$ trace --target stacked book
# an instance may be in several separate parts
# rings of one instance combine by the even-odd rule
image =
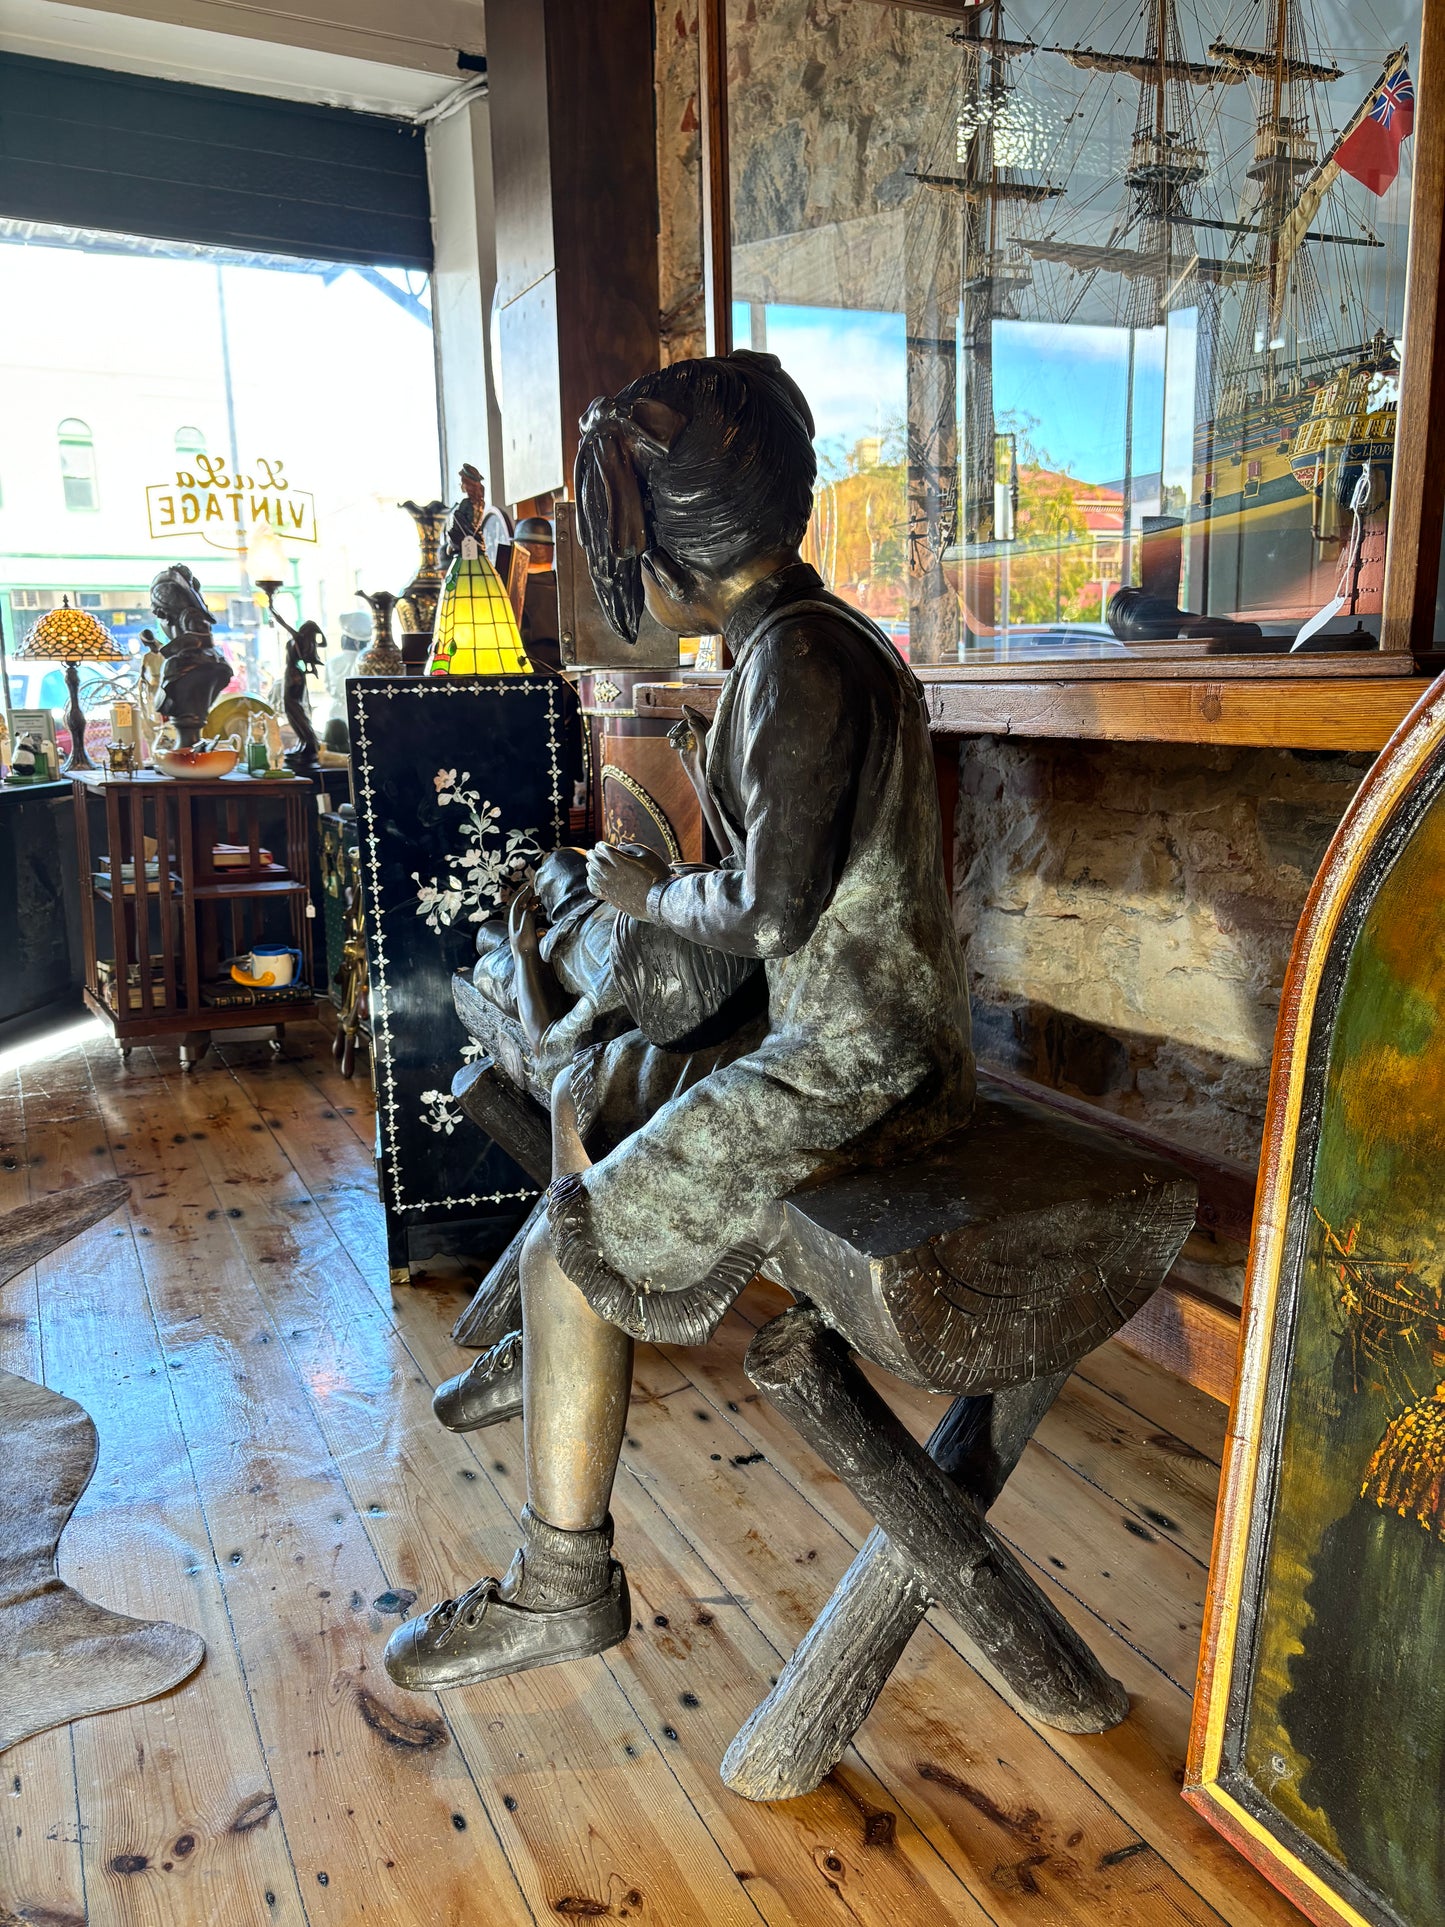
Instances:
[[[314,994],[310,986],[301,982],[282,986],[247,986],[228,978],[205,983],[202,987],[202,1000],[205,1005],[219,1009],[242,1008],[311,1002]]]
[[[117,1011],[120,1007],[115,960],[102,958],[97,964],[97,986],[104,1001]],[[163,963],[152,959],[149,968],[152,1008],[163,1009],[167,1005]],[[141,1011],[141,968],[139,964],[130,964],[127,968],[127,1007],[132,1011]]]
[[[250,846],[219,842],[213,846],[211,854],[213,867],[218,870],[229,869],[248,870],[252,869]],[[256,868],[260,870],[279,870],[282,866],[276,864],[272,853],[263,847],[257,850]]]
[[[101,867],[93,873],[93,880],[98,889],[113,890],[111,859],[101,858]],[[133,861],[125,861],[120,865],[121,889],[125,895],[135,895],[135,865]],[[159,864],[157,858],[151,857],[145,862],[143,875],[146,886],[158,884]]]

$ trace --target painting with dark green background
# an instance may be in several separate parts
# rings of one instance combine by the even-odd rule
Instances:
[[[1276,1809],[1350,1876],[1347,1892],[1375,1921],[1434,1927],[1445,1921],[1445,1314],[1440,1301],[1445,1240],[1445,804],[1433,804],[1404,843],[1365,914],[1349,956],[1328,1041],[1316,1155],[1304,1214],[1292,1352],[1287,1357],[1269,1536],[1252,1613],[1247,1698],[1237,1729],[1235,1764],[1263,1804]]]

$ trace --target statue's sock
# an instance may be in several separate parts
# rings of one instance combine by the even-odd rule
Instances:
[[[613,1527],[610,1515],[599,1529],[570,1531],[554,1527],[525,1504],[520,1517],[523,1540],[499,1588],[501,1598],[526,1610],[552,1611],[589,1603],[608,1591]]]

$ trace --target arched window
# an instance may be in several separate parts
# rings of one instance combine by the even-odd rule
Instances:
[[[93,437],[88,424],[76,418],[67,418],[61,422],[59,429],[60,462],[66,508],[72,510],[93,511],[99,507]]]
[[[194,426],[183,426],[177,429],[175,437],[175,453],[182,457],[206,451],[206,437],[202,430]]]

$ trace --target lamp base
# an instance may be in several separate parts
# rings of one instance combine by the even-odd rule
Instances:
[[[65,670],[68,699],[66,722],[71,741],[71,749],[62,767],[62,775],[94,770],[96,766],[87,753],[85,742],[85,716],[80,703],[78,665],[74,662],[66,662]]]

